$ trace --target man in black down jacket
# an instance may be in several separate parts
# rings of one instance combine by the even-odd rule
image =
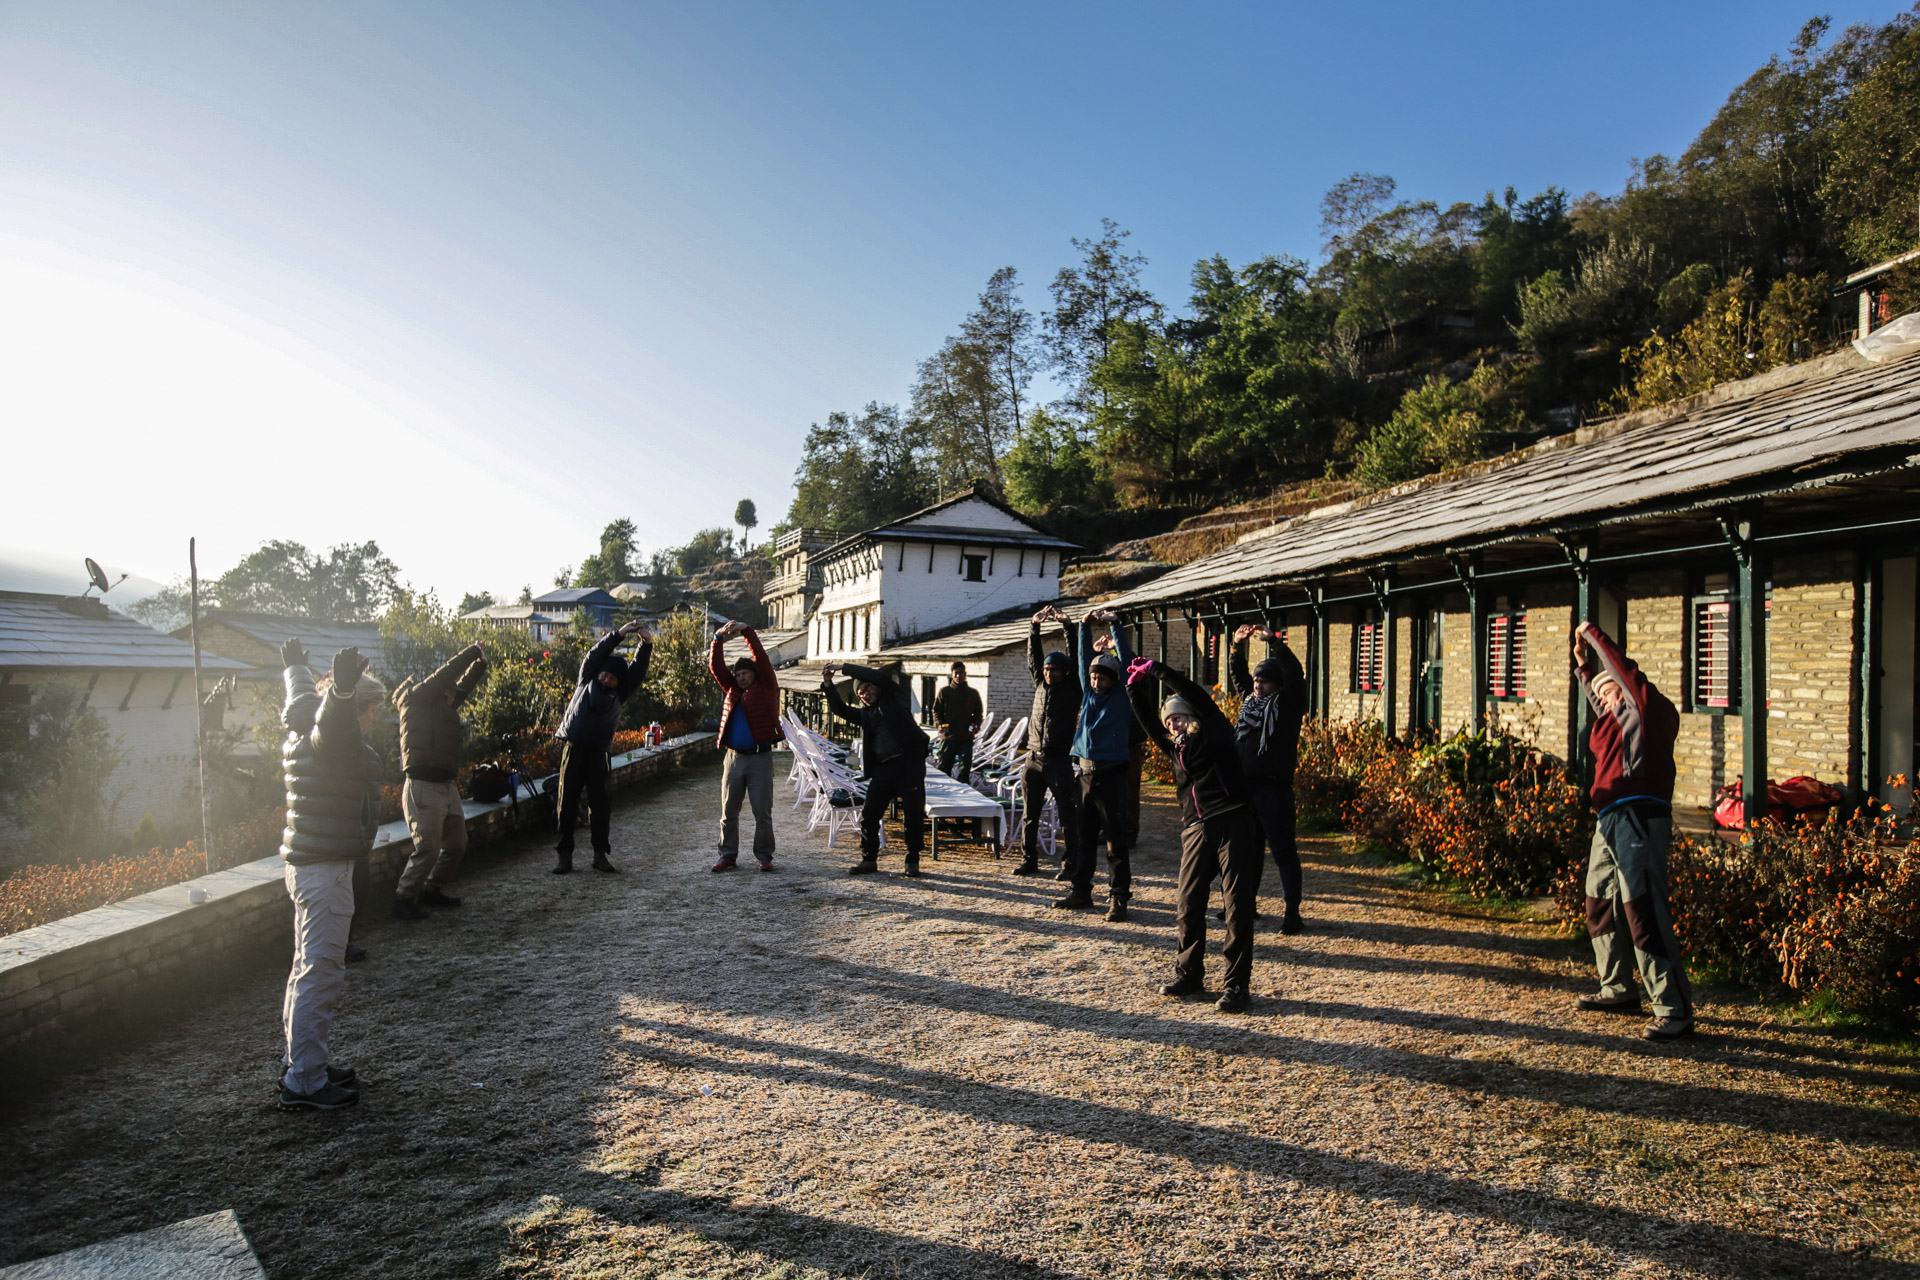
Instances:
[[[915,720],[907,691],[884,671],[858,664],[824,666],[822,690],[833,714],[862,727],[862,762],[868,781],[861,817],[861,859],[848,870],[850,874],[870,874],[876,872],[881,822],[887,807],[897,798],[902,806],[905,841],[905,873],[918,877],[924,841],[926,760],[930,739]],[[839,671],[855,681],[859,707],[850,707],[838,692],[833,679]]]
[[[1059,820],[1062,864],[1056,879],[1071,880],[1079,841],[1079,794],[1073,768],[1072,747],[1077,728],[1082,691],[1076,629],[1059,610],[1049,604],[1033,615],[1028,644],[1028,665],[1035,687],[1030,714],[1027,744],[1028,759],[1022,773],[1023,859],[1013,870],[1014,876],[1038,875],[1039,825],[1048,796],[1052,795]],[[1057,622],[1066,634],[1067,650],[1042,653],[1042,626]]]
[[[650,663],[653,639],[637,619],[602,637],[583,659],[576,688],[554,737],[564,743],[560,770],[557,859],[554,874],[568,874],[573,870],[574,828],[581,799],[587,801],[594,869],[611,874],[618,870],[610,861],[610,750],[624,700],[645,680]],[[642,642],[631,664],[614,652],[622,640],[637,635]]]
[[[328,1064],[328,1036],[345,975],[345,956],[354,908],[354,866],[368,857],[376,828],[373,795],[382,778],[381,760],[364,741],[387,695],[382,683],[366,672],[367,660],[353,647],[336,653],[330,677],[317,685],[301,643],[290,638],[282,647],[287,700],[282,717],[289,731],[282,750],[288,813],[281,851],[287,888],[294,907],[294,957],[282,1007],[286,1044],[279,1104],[285,1110],[337,1109],[358,1102],[354,1072]]]
[[[1162,995],[1181,996],[1203,991],[1207,902],[1212,878],[1221,876],[1226,907],[1225,989],[1216,1006],[1223,1012],[1243,1012],[1248,1005],[1252,960],[1254,915],[1263,864],[1259,828],[1249,803],[1234,727],[1202,687],[1162,662],[1136,658],[1129,672],[1129,690],[1134,712],[1152,740],[1171,760],[1182,811],[1182,854],[1177,883],[1175,980],[1159,988]],[[1154,705],[1155,678],[1171,688],[1172,694],[1158,710]]]
[[[399,715],[399,744],[404,778],[402,808],[412,836],[413,850],[398,879],[393,914],[404,919],[424,919],[426,906],[457,907],[462,900],[445,892],[466,851],[466,821],[456,779],[465,735],[458,709],[486,674],[487,662],[480,645],[473,643],[422,680],[405,679],[392,693]]]
[[[1244,624],[1235,631],[1230,673],[1234,689],[1243,699],[1235,728],[1244,775],[1265,842],[1280,873],[1286,906],[1281,932],[1296,935],[1301,929],[1302,871],[1297,849],[1294,786],[1301,723],[1306,711],[1305,677],[1297,657],[1270,631]],[[1246,642],[1256,636],[1268,641],[1270,655],[1249,672]]]

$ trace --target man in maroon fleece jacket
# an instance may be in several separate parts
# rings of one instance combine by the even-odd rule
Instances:
[[[1667,880],[1675,767],[1673,751],[1679,720],[1675,707],[1598,627],[1584,622],[1574,631],[1574,665],[1595,717],[1589,737],[1595,770],[1590,794],[1597,816],[1586,885],[1587,918],[1601,983],[1599,994],[1579,998],[1578,1009],[1637,1014],[1641,1004],[1627,967],[1630,952],[1655,1014],[1643,1033],[1650,1040],[1672,1040],[1693,1033],[1690,986],[1671,919]]]
[[[721,627],[713,637],[709,657],[710,674],[725,691],[718,741],[726,750],[722,781],[722,815],[718,860],[711,869],[719,873],[736,868],[739,839],[739,819],[743,801],[750,801],[755,825],[753,849],[761,871],[772,872],[775,841],[772,817],[773,765],[771,754],[774,744],[785,739],[779,722],[778,689],[774,668],[754,630],[736,620]],[[723,656],[725,642],[735,636],[744,636],[753,656],[739,658],[729,671]]]

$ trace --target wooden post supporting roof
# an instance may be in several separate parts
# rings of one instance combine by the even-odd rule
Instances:
[[[1470,729],[1476,732],[1483,726],[1488,699],[1487,625],[1484,602],[1484,592],[1479,580],[1481,557],[1478,551],[1465,555],[1450,555],[1450,560],[1467,598],[1470,639],[1469,651]]]
[[[1765,819],[1768,805],[1768,714],[1766,680],[1766,586],[1768,578],[1768,558],[1755,541],[1759,525],[1757,513],[1749,512],[1733,517],[1721,517],[1720,524],[1736,558],[1739,601],[1739,638],[1735,650],[1737,654],[1743,734],[1743,798],[1748,831]]]
[[[1592,538],[1562,536],[1560,542],[1575,577],[1576,586],[1572,623],[1574,630],[1584,623],[1597,622],[1597,605],[1592,574]],[[1584,783],[1591,780],[1591,762],[1588,744],[1591,721],[1591,709],[1580,681],[1571,677],[1568,682],[1569,691],[1567,761],[1573,774]],[[1609,637],[1624,649],[1625,636]]]

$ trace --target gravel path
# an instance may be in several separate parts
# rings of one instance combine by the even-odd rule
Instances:
[[[1012,879],[978,847],[955,849],[924,878],[844,876],[849,861],[780,807],[781,873],[709,875],[718,767],[706,763],[634,797],[615,816],[616,876],[551,877],[540,841],[482,854],[462,877],[467,906],[411,926],[371,913],[337,1028],[336,1055],[370,1082],[359,1109],[330,1115],[284,1115],[271,1107],[281,973],[262,971],[54,1080],[8,1090],[0,1116],[0,1265],[231,1206],[273,1277],[1014,1277],[1920,1275],[1920,1057],[1775,1024],[1749,1004],[1706,1001],[1696,1042],[1658,1047],[1637,1040],[1639,1022],[1572,1013],[1571,998],[1591,982],[1584,947],[1545,928],[1407,889],[1326,840],[1307,842],[1310,932],[1292,939],[1263,927],[1249,1016],[1153,995],[1170,970],[1174,812],[1165,793],[1150,796],[1132,923],[1049,910],[1055,884]]]

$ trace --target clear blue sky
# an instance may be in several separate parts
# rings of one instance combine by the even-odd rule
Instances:
[[[1177,303],[1198,256],[1316,255],[1320,194],[1355,169],[1393,174],[1405,196],[1451,201],[1505,188],[1618,191],[1633,157],[1681,150],[1736,83],[1785,46],[1815,9],[1773,0],[1685,4],[850,4],[108,3],[14,0],[0,19],[0,373],[12,476],[0,543],[96,559],[160,580],[181,571],[189,532],[214,573],[271,536],[323,546],[375,537],[419,586],[511,592],[585,556],[606,520],[633,517],[647,547],[676,543],[753,497],[766,527],[784,514],[805,428],[835,409],[904,397],[914,364],[953,330],[994,268],[1017,266],[1031,307],[1104,215],[1131,229],[1156,294]],[[1832,5],[1835,23],[1887,20],[1901,4]]]

